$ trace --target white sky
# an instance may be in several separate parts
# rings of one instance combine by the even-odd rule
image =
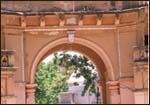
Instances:
[[[44,59],[43,62],[47,63],[53,59],[54,58],[54,54],[51,54],[51,55]],[[79,53],[69,51],[65,53],[68,53],[66,54],[77,55],[82,55]],[[61,53],[63,52],[58,52],[58,54]]]

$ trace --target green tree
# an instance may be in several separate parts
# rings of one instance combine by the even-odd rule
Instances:
[[[37,82],[37,87],[35,95],[35,100],[37,104],[57,104],[58,102],[58,95],[60,92],[64,92],[67,91],[67,81],[72,73],[75,72],[77,78],[81,76],[82,75],[85,79],[85,86],[83,91],[82,94],[83,95],[87,92],[91,92],[96,93],[95,90],[95,83],[94,81],[97,77],[97,73],[92,71],[96,70],[95,69],[94,65],[86,58],[83,56],[72,55],[65,53],[59,53],[61,54],[56,53],[55,52],[54,57],[49,63],[45,63],[43,62],[38,66],[38,70],[36,73],[35,78],[36,84]]]
[[[67,87],[66,78],[61,72],[58,68],[56,64],[55,66],[52,62],[47,63],[49,64],[43,63],[41,63],[38,68],[38,72],[37,70],[35,80],[37,84],[37,87],[35,95],[35,100],[37,104],[57,104],[58,102],[58,94],[61,92],[67,91]]]
[[[97,73],[95,69],[96,69],[94,65],[85,57],[80,55],[81,56],[66,54],[68,53],[60,53],[62,54],[55,53],[54,64],[59,65],[61,67],[65,68],[66,73],[68,76],[73,72],[70,70],[74,70],[76,74],[76,76],[77,78],[81,76],[81,75],[85,78],[86,82],[85,80],[85,86],[83,91],[82,94],[83,95],[87,92],[91,92],[96,94],[95,83],[95,81],[98,77]],[[72,72],[69,72],[70,71]]]

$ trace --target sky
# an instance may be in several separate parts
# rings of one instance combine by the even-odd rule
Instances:
[[[49,55],[47,58],[46,58],[42,61],[46,63],[47,63],[53,59],[54,58],[54,54]],[[66,53],[73,55],[82,55],[79,53],[69,51]],[[61,53],[63,52],[58,52],[58,54]]]

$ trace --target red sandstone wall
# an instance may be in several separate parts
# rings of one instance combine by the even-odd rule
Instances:
[[[116,24],[117,18],[116,20],[115,14],[104,14],[101,19],[97,19],[96,15],[84,15],[81,26],[78,25],[79,20],[77,21],[77,25],[70,26],[66,24],[63,24],[66,26],[59,26],[60,19],[59,21],[58,21],[55,16],[46,16],[45,19],[46,26],[44,26],[44,28],[52,29],[53,28],[71,28],[76,27],[81,28],[85,27],[90,28],[101,28],[115,27],[119,30],[120,42],[121,64],[121,71],[119,70],[118,53],[118,44],[117,46],[118,37],[116,31],[112,30],[97,30],[91,31],[93,30],[77,30],[75,33],[75,37],[79,37],[85,39],[86,39],[94,43],[105,51],[113,65],[115,76],[116,81],[120,76],[120,71],[122,77],[128,77],[133,76],[132,65],[131,67],[132,58],[133,46],[143,44],[142,42],[144,35],[146,32],[143,31],[147,25],[147,22],[146,24],[138,22],[140,18],[135,11],[130,13],[123,13],[119,14],[120,24]],[[21,21],[22,17],[18,16],[10,15],[2,15],[2,26],[4,26],[4,28],[0,36],[5,35],[4,39],[1,39],[3,48],[16,50],[16,54],[15,59],[16,65],[18,68],[15,75],[15,82],[21,82],[22,84],[19,88],[19,84],[16,85],[18,91],[19,90],[23,92],[21,93],[16,93],[19,97],[23,95],[25,96],[24,89],[24,85],[22,82],[24,81],[22,67],[22,37],[21,37],[24,31],[24,29],[31,28],[42,28],[43,30],[43,27],[40,27],[41,22],[40,21],[40,16],[26,17],[25,21]],[[64,31],[38,32],[34,31],[36,32],[31,31],[33,32],[25,32],[24,35],[25,60],[25,79],[27,83],[30,81],[31,68],[36,55],[46,44],[51,42],[62,37],[66,37],[68,32]],[[19,102],[19,100],[18,103],[22,103],[21,102],[25,103],[25,97]],[[133,103],[133,99],[131,97],[128,101],[129,103]],[[97,25],[97,20],[101,21],[101,24]],[[26,26],[25,27],[21,27],[25,22]],[[128,94],[133,95],[133,92],[129,92]],[[50,25],[51,21],[55,22]],[[106,80],[110,80],[109,76]],[[125,93],[123,89],[122,93]],[[51,25],[55,25],[56,26],[51,26]],[[87,50],[87,54],[89,53]],[[99,62],[98,59],[97,62]]]

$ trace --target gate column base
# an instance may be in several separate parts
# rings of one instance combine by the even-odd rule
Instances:
[[[120,104],[120,93],[119,82],[117,81],[111,81],[107,82],[107,83],[110,94],[110,104]]]
[[[35,94],[36,88],[36,84],[27,84],[26,87],[26,103],[29,104],[35,104]]]

